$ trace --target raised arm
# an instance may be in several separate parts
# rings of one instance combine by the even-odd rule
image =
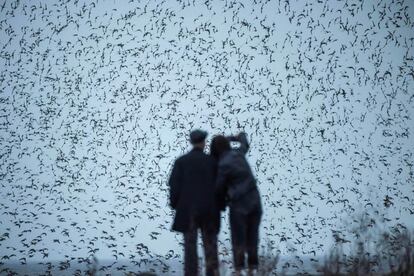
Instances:
[[[229,136],[226,138],[230,141],[236,141],[240,143],[240,146],[238,150],[245,155],[248,151],[249,147],[249,145],[246,133],[245,132],[241,132],[236,136]]]
[[[176,209],[178,203],[179,197],[181,190],[181,172],[182,174],[180,163],[176,160],[173,166],[171,174],[169,179],[170,195],[170,205],[172,209]]]

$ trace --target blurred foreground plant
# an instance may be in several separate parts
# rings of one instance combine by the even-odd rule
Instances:
[[[355,221],[359,224],[351,231],[358,239],[351,241],[347,241],[342,238],[335,237],[338,233],[333,231],[336,242],[336,244],[325,259],[322,266],[317,267],[317,271],[323,275],[350,275],[354,276],[365,275],[414,275],[414,268],[413,233],[407,229],[404,225],[398,224],[385,230],[380,229],[375,220],[365,215]],[[349,243],[348,251],[344,250],[346,243]]]

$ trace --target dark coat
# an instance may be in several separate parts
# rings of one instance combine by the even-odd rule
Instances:
[[[176,210],[172,230],[182,232],[186,232],[189,228],[190,222],[193,218],[199,228],[206,224],[212,231],[218,233],[220,225],[220,213],[215,194],[216,161],[210,156],[206,154],[200,149],[194,148],[188,153],[177,159],[174,164],[169,181],[170,191],[170,206]]]
[[[245,134],[241,133],[238,137],[226,137],[231,141],[236,141],[240,142],[240,147],[237,149],[232,149],[223,153],[218,163],[217,183],[216,181],[218,197],[225,194],[229,202],[229,205],[232,211],[236,211],[242,213],[247,214],[253,211],[258,212],[262,211],[260,196],[257,188],[256,181],[251,170],[250,166],[246,160],[245,155],[249,149],[249,145]]]

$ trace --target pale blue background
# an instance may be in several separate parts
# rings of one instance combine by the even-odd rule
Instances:
[[[366,212],[382,227],[399,223],[412,227],[413,221],[414,42],[414,1],[260,1],[179,1],[16,1],[2,0],[0,4],[0,237],[1,256],[15,254],[10,260],[44,261],[88,257],[95,248],[98,260],[140,258],[136,244],[144,243],[149,251],[141,250],[143,258],[182,260],[181,236],[170,231],[173,212],[169,209],[167,180],[173,159],[190,149],[186,138],[192,128],[204,128],[211,134],[247,131],[252,147],[247,157],[255,173],[263,199],[264,215],[261,229],[262,247],[271,242],[286,256],[323,256],[333,243],[333,231],[342,231],[341,238],[353,241],[352,219]],[[220,240],[220,259],[229,259],[229,232],[225,215]],[[388,194],[394,204],[386,209],[383,202]]]

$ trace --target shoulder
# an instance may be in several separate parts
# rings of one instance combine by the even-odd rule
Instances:
[[[185,162],[185,161],[188,157],[188,153],[183,155],[182,155],[175,160],[175,164],[179,164]]]
[[[216,162],[216,158],[211,155],[207,154],[204,155],[206,155],[206,159],[207,159],[213,162]]]
[[[216,159],[212,156],[208,154],[204,153],[203,154],[203,158],[205,161],[206,162],[209,164],[215,165],[216,163]]]
[[[235,156],[232,150],[230,151],[229,151],[225,153],[221,157],[219,161],[219,165],[223,166],[227,165],[233,161]]]
[[[245,158],[243,153],[240,152],[236,150],[230,150],[223,156],[220,158],[219,165],[226,166],[224,165],[229,165],[233,164],[239,160],[243,158]]]
[[[206,160],[210,160],[212,157],[201,151],[191,151],[183,155],[176,159],[176,162],[182,163],[191,162],[194,160],[201,160],[199,159]]]
[[[234,158],[238,158],[241,154],[237,149],[233,149],[229,151],[228,151],[224,157],[223,155],[223,159],[225,158],[227,160],[233,160]]]
[[[233,149],[232,148],[231,153],[232,158],[245,158],[245,152],[242,152],[244,151],[240,148],[235,148],[237,149]]]

